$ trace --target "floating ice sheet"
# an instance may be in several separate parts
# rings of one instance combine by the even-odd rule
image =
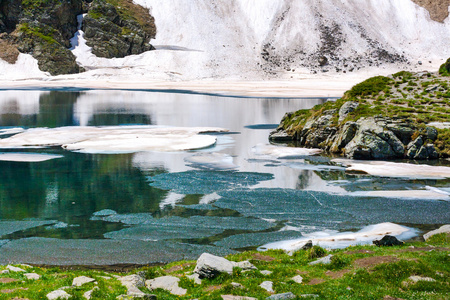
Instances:
[[[65,156],[61,155],[46,154],[38,153],[29,153],[15,152],[17,153],[9,152],[1,152],[0,155],[0,161],[24,162],[42,162],[54,159],[62,158]]]
[[[394,199],[395,198],[413,199],[430,200],[443,200],[450,201],[450,196],[433,190],[385,190],[381,191],[369,191],[355,192],[350,194],[354,196],[375,197],[385,197]]]
[[[45,225],[48,225],[57,223],[57,221],[50,220],[46,221],[41,221],[37,220],[35,221],[0,221],[0,237],[3,236],[16,232],[17,232]]]
[[[300,249],[310,240],[312,240],[313,244],[328,248],[344,248],[352,245],[367,244],[371,244],[373,240],[381,238],[385,235],[390,235],[395,236],[401,239],[408,239],[417,235],[417,231],[413,229],[392,223],[387,222],[374,225],[371,225],[364,228],[357,232],[314,232],[309,234],[305,234],[304,238],[293,240],[288,240],[276,242],[264,245],[258,248],[258,250],[279,249],[287,251],[295,251]]]
[[[34,128],[5,139],[0,139],[0,148],[12,148],[46,146],[61,146],[68,150],[75,150],[88,153],[130,153],[142,151],[161,151],[165,152],[198,149],[208,147],[215,144],[216,140],[214,136],[199,133],[226,131],[225,129],[217,128],[211,128],[166,127],[142,126],[82,127],[81,125],[76,127],[42,128]]]
[[[154,187],[166,190],[171,190],[176,193],[183,194],[209,194],[220,191],[243,187],[249,187],[258,184],[259,182],[273,179],[273,175],[265,173],[233,172],[235,171],[188,171],[184,172],[160,174],[152,177],[147,178],[151,181],[150,185]]]
[[[260,246],[263,244],[278,241],[281,239],[298,239],[302,234],[296,231],[277,231],[275,232],[263,232],[255,233],[239,234],[227,237],[219,241],[214,243],[214,245],[228,248],[235,249],[250,247],[255,247]]]
[[[185,159],[186,162],[190,163],[191,167],[202,169],[217,170],[233,170],[239,167],[233,163],[233,157],[227,154],[221,153],[200,153],[186,158]]]
[[[333,161],[341,164],[347,166],[347,171],[361,171],[373,176],[390,177],[410,178],[421,179],[439,179],[450,178],[450,167],[439,166],[435,166],[420,164],[399,163],[382,161],[358,161],[343,159],[334,159]]]
[[[65,240],[46,238],[33,237],[12,241],[0,247],[0,264],[19,263],[25,263],[55,265],[103,265],[126,264],[140,264],[163,263],[182,260],[196,260],[202,253],[206,252],[221,256],[235,252],[225,248],[203,245],[194,245],[190,244],[159,241],[157,242],[133,240],[88,240],[84,239],[80,240]]]
[[[269,189],[243,189],[219,192],[222,197],[213,204],[217,207],[237,211],[243,215],[266,219],[285,220],[290,221],[292,226],[300,226],[305,225],[323,228],[344,230],[364,226],[368,224],[375,224],[389,221],[397,223],[422,224],[445,224],[449,222],[448,214],[450,202],[441,201],[433,201],[418,199],[412,201],[405,199],[393,199],[377,197],[370,197],[364,198],[345,195],[330,194],[322,192],[284,189]]]
[[[138,226],[123,229],[118,231],[106,233],[104,237],[114,239],[149,240],[184,239],[201,238],[216,235],[221,233],[225,230],[247,230],[252,231],[265,230],[274,226],[274,224],[260,219],[237,217],[216,217],[194,216],[189,218],[171,217],[156,219],[146,219]]]
[[[0,136],[9,135],[11,135],[23,132],[26,130],[20,127],[15,127],[13,128],[0,128]]]
[[[152,222],[153,218],[151,214],[147,213],[122,214],[116,214],[105,215],[101,216],[93,215],[90,220],[96,221],[99,220],[107,222],[122,223],[129,225],[145,224],[151,222]]]
[[[10,241],[8,240],[0,240],[0,247],[4,245]]]
[[[320,149],[308,148],[299,148],[293,147],[277,146],[265,144],[259,144],[255,146],[250,150],[256,155],[259,156],[266,156],[280,158],[285,158],[296,157],[316,155],[321,153],[324,151]]]

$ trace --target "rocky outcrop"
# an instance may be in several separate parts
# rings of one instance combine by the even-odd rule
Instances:
[[[87,15],[84,19],[82,28],[85,33],[84,37],[86,38],[88,46],[92,47],[92,51],[96,56],[108,58],[121,57],[134,54],[139,54],[154,49],[150,44],[150,39],[155,37],[156,31],[153,18],[150,16],[149,11],[140,6],[133,4],[132,1],[122,1],[121,5],[127,5],[130,12],[126,13],[123,9],[119,9],[104,0],[94,0],[91,4]]]
[[[120,0],[109,3],[108,0],[78,0],[56,1],[31,1],[8,0],[0,2],[0,58],[10,63],[15,63],[19,52],[30,54],[36,58],[40,69],[53,75],[78,73],[85,70],[76,64],[76,58],[70,50],[70,40],[78,29],[77,15],[88,12],[84,26],[89,46],[93,47],[93,53],[102,57],[122,57],[132,54],[138,54],[153,49],[149,42],[155,36],[156,30],[153,17],[150,16],[149,11],[129,0]],[[117,4],[116,8],[112,3]]]
[[[352,159],[386,159],[405,158],[421,160],[422,159],[437,159],[439,155],[432,142],[436,140],[437,136],[437,131],[432,127],[426,127],[425,130],[418,128],[415,124],[406,121],[396,120],[386,117],[371,117],[361,118],[355,122],[350,121],[338,126],[333,125],[332,121],[335,111],[326,111],[321,115],[308,121],[302,130],[298,132],[295,136],[290,135],[291,140],[297,140],[301,146],[317,148],[321,148],[331,153],[342,154],[346,157]],[[282,127],[271,134],[270,139],[273,141],[278,141],[278,136],[289,136]],[[287,137],[283,137],[282,141],[285,141]]]
[[[418,5],[423,7],[429,11],[431,19],[438,22],[444,22],[445,19],[449,16],[449,12],[448,8],[450,5],[450,0],[411,0]]]

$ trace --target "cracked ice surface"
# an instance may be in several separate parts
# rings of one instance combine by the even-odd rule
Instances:
[[[158,151],[165,152],[189,150],[204,148],[214,145],[216,141],[216,137],[199,133],[218,132],[223,132],[227,130],[221,128],[181,127],[128,126],[93,127],[75,126],[73,127],[45,128],[34,128],[5,139],[0,139],[0,148],[20,148],[27,147],[60,146],[68,150],[74,150],[86,153],[132,153],[142,151]]]

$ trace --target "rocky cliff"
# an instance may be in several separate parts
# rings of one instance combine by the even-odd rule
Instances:
[[[317,106],[310,110],[303,110],[286,114],[277,130],[271,133],[270,140],[274,142],[295,142],[299,146],[324,149],[330,153],[338,154],[354,159],[393,159],[397,158],[420,159],[435,159],[441,157],[450,157],[450,80],[448,76],[450,71],[450,58],[441,68],[441,72],[433,74],[426,72],[418,73],[400,72],[387,77],[380,76],[371,78],[355,86],[351,90],[347,91],[342,99]]]
[[[154,36],[156,31],[153,19],[147,10],[140,6],[133,4],[131,0],[70,0],[1,0],[0,5],[0,51],[0,58],[14,64],[19,52],[31,54],[37,61],[40,69],[53,75],[77,73],[84,70],[76,64],[76,58],[69,49],[71,45],[70,40],[74,35],[78,28],[77,16],[83,13],[88,13],[88,22],[84,25],[87,31],[93,34],[88,39],[100,57],[121,57],[131,54],[137,54],[151,49],[149,42]]]

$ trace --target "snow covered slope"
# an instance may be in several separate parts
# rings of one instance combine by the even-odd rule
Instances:
[[[158,50],[120,59],[104,59],[93,56],[80,38],[74,52],[78,57],[77,61],[89,71],[69,78],[119,78],[123,80],[137,78],[141,79],[188,80],[209,78],[248,79],[257,80],[267,78],[289,79],[316,73],[338,74],[356,72],[360,68],[371,68],[376,71],[379,66],[392,70],[408,67],[421,69],[436,70],[442,59],[450,57],[450,17],[441,23],[430,20],[428,11],[409,0],[188,0],[135,0],[135,2],[149,8],[156,21],[157,37],[151,42]],[[0,62],[0,67],[8,72],[8,68],[17,73],[17,67]],[[31,70],[37,71],[35,66],[24,71],[23,77]],[[1,72],[0,78],[7,79],[5,72]],[[319,64],[328,60],[328,64],[323,67]],[[424,65],[417,65],[420,60]]]

